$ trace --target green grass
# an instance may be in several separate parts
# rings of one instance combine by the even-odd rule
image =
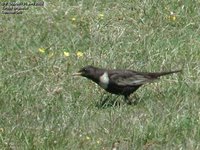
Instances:
[[[200,2],[186,0],[174,1],[176,0],[162,2],[157,0],[149,0],[141,2],[137,0],[109,1],[96,1],[92,0],[78,1],[66,1],[61,0],[48,2],[46,7],[31,7],[21,15],[10,15],[0,14],[0,113],[0,149],[56,149],[109,150],[116,146],[121,150],[143,149],[147,150],[164,149],[199,149],[200,145],[200,100],[200,24]],[[82,67],[90,64],[100,67],[132,69],[140,71],[162,71],[173,70],[183,68],[183,73],[165,77],[155,83],[145,85],[137,91],[138,105],[128,106],[123,102],[123,97],[119,97],[106,93],[92,82],[82,78],[75,78],[70,75]],[[98,103],[110,95],[109,102],[115,100],[121,105],[109,105],[108,101],[103,108]],[[76,53],[79,51],[84,53],[83,57],[77,58]],[[45,53],[38,52],[38,48],[46,48]],[[64,51],[69,52],[69,58],[63,55]]]

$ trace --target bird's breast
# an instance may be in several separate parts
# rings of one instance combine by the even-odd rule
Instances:
[[[100,76],[99,83],[99,84],[102,88],[107,89],[108,87],[109,81],[109,77],[107,72],[105,72]]]

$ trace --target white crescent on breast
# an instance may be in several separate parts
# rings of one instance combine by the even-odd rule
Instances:
[[[102,88],[107,89],[109,83],[109,79],[108,74],[107,72],[104,72],[104,74],[100,76],[100,80],[99,84]]]

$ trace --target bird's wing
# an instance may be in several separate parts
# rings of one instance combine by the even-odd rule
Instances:
[[[119,73],[115,73],[110,76],[110,82],[112,82],[114,84],[121,86],[137,86],[142,85],[149,82],[152,82],[155,78],[154,79],[150,77],[147,75],[141,73],[133,72],[124,72],[123,74]]]

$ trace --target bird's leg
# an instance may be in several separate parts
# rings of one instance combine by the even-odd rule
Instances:
[[[130,105],[132,104],[137,105],[138,103],[138,99],[136,95],[136,97],[133,102],[129,97],[131,95],[125,95],[124,98],[125,102]]]
[[[125,102],[129,105],[133,104],[131,103],[133,102],[129,99],[129,95],[125,95],[124,98]]]
[[[133,104],[136,105],[138,104],[139,100],[139,98],[137,94],[134,94],[134,99]]]

